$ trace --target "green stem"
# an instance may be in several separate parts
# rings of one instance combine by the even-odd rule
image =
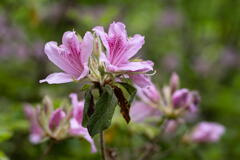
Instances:
[[[102,130],[100,133],[100,144],[101,154],[102,160],[106,160],[106,153],[105,155],[106,151],[105,153],[105,148],[104,135]]]

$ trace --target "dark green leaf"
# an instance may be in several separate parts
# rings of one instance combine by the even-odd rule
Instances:
[[[82,123],[84,127],[86,127],[89,119],[94,112],[94,98],[92,94],[92,90],[90,88],[87,92],[86,90],[85,97],[84,110],[83,123]]]
[[[93,136],[102,131],[106,129],[110,126],[111,122],[114,112],[115,108],[117,104],[117,99],[112,89],[109,85],[107,85],[103,88],[103,92],[102,94],[96,103],[94,113],[93,113],[88,121],[88,129],[91,136]]]

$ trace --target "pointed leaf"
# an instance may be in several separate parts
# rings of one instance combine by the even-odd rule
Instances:
[[[108,85],[107,85],[103,88],[103,92],[102,94],[99,98],[95,105],[95,110],[88,121],[88,129],[91,136],[93,136],[102,131],[106,129],[110,126],[111,122],[114,112],[115,108],[117,104],[117,99],[114,93],[112,88]]]
[[[92,94],[92,90],[90,88],[87,92],[86,90],[85,96],[84,109],[83,123],[81,124],[85,127],[86,127],[89,119],[94,112],[94,98]]]
[[[127,83],[120,82],[119,84],[123,86],[127,91],[129,95],[128,102],[131,104],[133,101],[136,95],[137,90],[136,89],[135,87]]]

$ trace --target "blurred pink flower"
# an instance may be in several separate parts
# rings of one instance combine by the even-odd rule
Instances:
[[[145,86],[147,87],[141,88],[137,87],[138,90],[137,91],[138,96],[143,100],[143,101],[148,103],[148,102],[156,104],[158,104],[160,100],[161,99],[160,94],[158,90],[154,84],[152,82],[151,85]]]
[[[157,117],[161,115],[160,111],[157,109],[143,102],[137,101],[131,106],[130,112],[130,116],[133,122],[142,122],[146,119],[152,117]]]
[[[44,134],[43,130],[42,130],[40,125],[38,121],[38,117],[37,114],[38,110],[34,108],[29,105],[25,105],[24,110],[27,117],[29,121],[31,126],[30,127],[30,131],[31,133],[29,138],[31,143],[36,144],[41,142],[39,141],[41,141]]]
[[[198,94],[196,92],[190,91],[187,89],[184,88],[182,89],[177,90],[173,93],[172,98],[173,107],[178,108],[185,108],[191,112],[196,112],[197,110],[198,105],[200,102],[200,98]]]
[[[157,106],[160,100],[160,94],[157,89],[155,85],[153,83],[149,83],[151,84],[143,88],[137,87],[137,92],[138,96],[142,99],[142,103],[141,101],[137,101],[131,106],[130,111],[130,116],[134,122],[141,122],[148,118],[152,117],[159,116],[161,115],[160,111],[155,107]],[[155,104],[156,106],[154,106]]]
[[[114,22],[110,25],[108,33],[105,33],[103,28],[102,26],[98,26],[93,29],[101,39],[103,44],[106,49],[106,55],[103,53],[101,53],[101,59],[106,65],[109,72],[121,73],[130,74],[128,75],[136,74],[140,74],[148,72],[153,70],[153,62],[151,61],[130,61],[130,59],[134,57],[141,48],[144,43],[144,37],[138,34],[137,34],[132,37],[128,38],[124,23]],[[133,77],[131,75],[130,78],[134,78],[135,82],[140,82],[141,79],[142,80],[148,85],[148,81],[146,81],[146,77],[142,76]],[[141,83],[140,84],[140,86],[144,86]]]
[[[82,101],[78,101],[77,94],[71,94],[70,97],[72,100],[73,111],[72,112],[72,118],[70,120],[70,134],[71,134],[75,136],[81,136],[85,138],[91,145],[91,148],[92,152],[96,152],[96,147],[94,143],[94,141],[90,135],[87,129],[82,126],[83,115],[84,107],[84,102]]]
[[[72,110],[68,111],[65,110],[61,108],[55,109],[57,110],[52,110],[52,107],[53,109],[52,103],[46,103],[43,110],[40,111],[40,108],[35,108],[29,105],[25,105],[25,111],[26,115],[30,121],[31,127],[30,141],[33,143],[40,143],[43,139],[47,137],[52,138],[56,140],[60,140],[64,139],[68,137],[82,137],[88,141],[91,145],[91,150],[92,152],[96,152],[96,147],[93,140],[90,135],[87,128],[84,128],[82,125],[84,105],[84,101],[78,101],[77,96],[77,94],[71,94],[70,97],[72,101]]]
[[[47,55],[50,61],[51,61],[57,66],[65,72],[63,72],[50,74],[46,79],[42,80],[40,80],[40,83],[46,82],[50,84],[68,83],[74,80],[79,80],[85,77],[88,73],[89,72],[88,63],[89,56],[91,55],[93,48],[93,37],[91,33],[89,32],[86,33],[82,41],[80,41],[75,32],[71,32],[69,31],[64,33],[62,40],[63,45],[62,43],[59,47],[57,43],[52,41],[47,43],[45,46],[45,52]]]
[[[200,143],[205,142],[217,142],[223,134],[224,134],[225,130],[224,126],[220,124],[211,122],[201,122],[196,126],[190,136],[191,140],[194,142]]]

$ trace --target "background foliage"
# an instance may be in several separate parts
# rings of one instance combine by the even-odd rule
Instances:
[[[27,102],[34,103],[39,103],[44,95],[47,94],[59,101],[66,98],[72,92],[79,92],[78,84],[55,85],[39,84],[38,81],[53,71],[58,70],[47,59],[43,53],[44,43],[51,40],[61,41],[62,34],[67,30],[75,30],[81,34],[97,25],[102,25],[106,27],[113,21],[121,21],[125,23],[130,35],[137,33],[145,35],[145,45],[140,52],[141,56],[154,61],[157,72],[153,79],[160,86],[167,82],[171,72],[176,71],[181,77],[182,87],[199,90],[202,97],[201,110],[201,119],[216,121],[225,125],[227,131],[220,143],[202,147],[199,151],[205,160],[215,160],[240,159],[240,130],[239,126],[240,108],[239,104],[240,94],[240,57],[239,53],[240,45],[240,0],[234,0],[117,0],[0,0],[0,6],[0,159],[38,159],[47,144],[34,146],[28,142],[28,126],[23,111],[23,104]],[[123,157],[127,158],[133,153],[133,149],[144,143],[144,139],[129,130],[123,121],[120,128],[116,123],[107,133],[106,138],[109,146],[113,146]],[[55,145],[47,159],[61,160],[70,159],[97,159],[98,154],[90,154],[89,144],[83,140],[79,141],[70,139]],[[179,149],[167,157],[171,159],[187,159],[191,157],[187,149]]]

